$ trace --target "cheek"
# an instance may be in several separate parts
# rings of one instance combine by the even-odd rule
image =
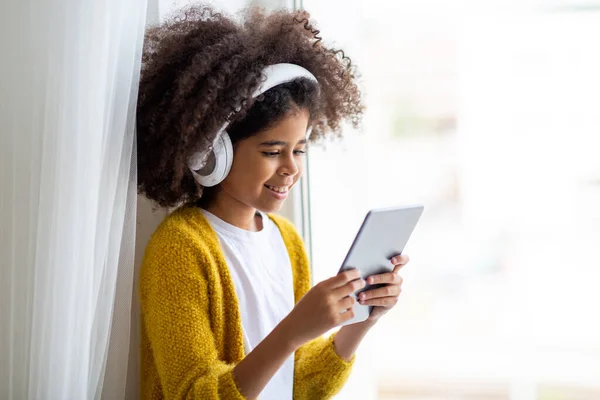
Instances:
[[[305,170],[306,160],[305,156],[303,156],[299,161],[297,165],[298,165],[298,175],[302,176]]]
[[[275,168],[270,160],[260,157],[249,157],[248,156],[235,158],[230,172],[226,180],[229,184],[230,187],[243,188],[244,192],[254,189],[258,186],[262,186],[267,181],[274,175]]]
[[[297,164],[298,172],[296,177],[296,181],[298,181],[303,175],[305,171],[305,164],[306,160],[303,156],[302,158],[298,160]]]

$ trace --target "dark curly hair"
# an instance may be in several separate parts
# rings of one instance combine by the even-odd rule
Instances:
[[[228,131],[234,143],[268,128],[298,108],[308,109],[312,128],[311,142],[329,136],[340,137],[341,123],[345,119],[358,128],[363,112],[360,92],[355,83],[355,68],[343,51],[325,47],[307,12],[281,10],[268,13],[257,6],[245,10],[239,23],[203,4],[183,9],[164,23],[147,29],[144,43],[137,113],[138,191],[161,206],[170,207],[195,202],[203,195],[186,165],[191,154],[209,149],[217,132],[225,121],[231,121]],[[274,63],[293,63],[308,69],[318,80],[319,88],[310,80],[300,79],[274,87],[255,99],[250,96],[261,82],[263,68]]]

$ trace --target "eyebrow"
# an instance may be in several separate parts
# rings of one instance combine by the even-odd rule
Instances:
[[[288,142],[281,141],[277,140],[272,140],[264,142],[263,142],[259,144],[260,147],[264,147],[283,146],[289,146]],[[298,142],[298,144],[306,144],[308,140],[304,139],[303,139]]]

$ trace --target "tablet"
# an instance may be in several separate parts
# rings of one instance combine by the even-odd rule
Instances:
[[[372,210],[368,212],[343,262],[339,272],[354,268],[358,269],[362,278],[365,279],[372,275],[393,271],[393,266],[389,259],[402,253],[424,209],[424,205],[409,205],[405,206]],[[362,305],[357,302],[354,306],[355,317],[339,326],[365,321],[368,317],[373,306]],[[364,288],[356,292],[353,296],[358,300],[357,295],[364,291],[384,286],[383,284],[373,285],[367,284]]]

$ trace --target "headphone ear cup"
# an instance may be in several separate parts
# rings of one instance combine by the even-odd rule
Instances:
[[[230,172],[233,160],[233,148],[231,140],[227,132],[223,131],[219,136],[214,143],[213,148],[206,161],[205,165],[195,172],[192,168],[191,171],[196,181],[204,187],[211,187],[216,185],[223,181]]]

